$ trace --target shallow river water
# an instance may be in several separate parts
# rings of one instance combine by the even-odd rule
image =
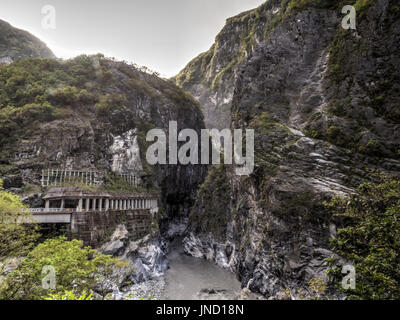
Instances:
[[[241,288],[240,283],[236,278],[234,274],[217,266],[213,262],[188,256],[184,253],[180,239],[176,239],[170,246],[168,257],[170,267],[165,275],[165,287],[163,299],[177,300],[188,299],[186,300],[207,299],[232,299],[239,294]]]

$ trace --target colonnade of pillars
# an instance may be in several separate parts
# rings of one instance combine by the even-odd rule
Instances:
[[[157,199],[125,199],[91,198],[81,198],[78,200],[77,211],[98,211],[119,210],[142,209],[150,209],[155,208],[159,205]],[[60,209],[65,209],[65,200],[61,199]],[[45,206],[48,210],[50,206],[49,200],[46,200]]]

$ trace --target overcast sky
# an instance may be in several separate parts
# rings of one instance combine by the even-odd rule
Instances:
[[[0,19],[4,20],[19,28],[27,30],[45,42],[58,57],[67,58],[83,53],[103,53],[107,56],[129,61],[146,66],[168,77],[172,76],[179,72],[189,61],[200,53],[208,50],[214,41],[215,37],[224,25],[227,18],[262,4],[266,0],[67,0],[0,0]],[[52,5],[56,10],[56,29],[42,29],[43,14],[41,9],[46,5]]]

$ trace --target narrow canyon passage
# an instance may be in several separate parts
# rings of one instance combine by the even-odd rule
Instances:
[[[182,239],[175,239],[170,246],[170,251],[168,258],[170,267],[166,273],[165,278],[166,284],[163,299],[172,300],[180,300],[185,299],[189,300],[202,299],[231,299],[238,295],[241,289],[240,282],[236,279],[234,274],[217,266],[212,262],[205,260],[192,257],[185,254],[182,245]]]

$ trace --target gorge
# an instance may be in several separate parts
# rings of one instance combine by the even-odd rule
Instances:
[[[117,298],[125,298],[130,295],[182,299],[286,299],[285,292],[306,288],[315,278],[328,282],[328,258],[342,259],[333,249],[330,242],[346,224],[325,205],[335,196],[344,197],[356,194],[359,184],[375,180],[372,171],[383,172],[390,176],[398,176],[400,169],[400,77],[400,6],[396,0],[321,1],[317,0],[268,0],[259,7],[228,19],[211,48],[195,58],[173,79],[164,79],[153,73],[145,72],[136,66],[99,55],[84,55],[68,60],[57,59],[39,40],[0,21],[0,174],[6,190],[16,193],[33,209],[46,208],[45,197],[52,189],[42,173],[53,168],[65,172],[96,172],[96,176],[77,174],[77,180],[64,180],[55,175],[53,180],[64,188],[79,188],[95,198],[95,193],[104,193],[103,199],[125,199],[120,194],[158,194],[157,212],[147,234],[136,237],[131,219],[115,219],[110,230],[95,224],[93,230],[102,234],[95,246],[101,252],[128,259],[136,271],[127,276],[130,286],[118,284],[114,291]],[[177,133],[188,128],[199,138],[206,129],[254,131],[254,170],[245,175],[238,175],[231,163],[209,165],[207,161],[177,161],[178,150],[186,141]],[[145,150],[156,151],[146,134],[158,128],[165,134],[157,142],[170,139],[177,142],[175,154],[161,155],[165,161],[148,162]],[[343,5],[354,5],[357,13],[357,28],[345,30],[341,27]],[[189,159],[203,154],[199,143],[191,150]],[[331,288],[327,294],[329,298],[343,298],[342,294]],[[138,177],[138,183],[126,183],[129,176]],[[177,125],[171,133],[170,123]],[[78,209],[86,207],[79,202]]]

